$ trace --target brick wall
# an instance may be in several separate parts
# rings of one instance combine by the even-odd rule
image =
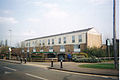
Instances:
[[[81,51],[85,49],[86,47],[87,49],[87,44],[80,44],[80,47]]]
[[[74,49],[73,45],[65,45],[65,51],[66,53],[70,53],[74,51]]]

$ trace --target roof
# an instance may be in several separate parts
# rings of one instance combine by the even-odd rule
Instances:
[[[94,27],[90,28],[80,30],[68,32],[64,33],[58,34],[47,36],[35,38],[24,40],[26,41],[38,39],[51,37],[56,36],[68,34],[80,32],[88,31],[92,29]]]

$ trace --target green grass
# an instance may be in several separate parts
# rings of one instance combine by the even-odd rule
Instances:
[[[91,68],[104,69],[114,69],[114,64],[108,63],[98,63],[96,64],[87,64],[79,65],[79,67]]]

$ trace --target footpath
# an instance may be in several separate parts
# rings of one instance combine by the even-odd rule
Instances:
[[[71,72],[79,73],[90,74],[96,75],[111,76],[119,76],[119,70],[111,69],[100,69],[86,68],[79,67],[78,65],[87,64],[92,64],[90,63],[82,63],[68,62],[63,62],[62,66],[63,64],[63,68],[60,67],[60,62],[53,62],[53,67],[51,67],[51,62],[28,62],[25,64],[23,63],[25,62],[22,63],[24,65],[27,65],[41,67],[51,69],[59,70]],[[21,63],[20,62],[21,61],[11,60],[6,60],[0,59],[0,61],[3,61],[12,63],[21,64]]]

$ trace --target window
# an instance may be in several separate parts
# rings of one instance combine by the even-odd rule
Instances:
[[[48,46],[50,43],[50,39],[48,39]]]
[[[76,42],[75,41],[75,36],[72,36],[72,43]]]
[[[28,45],[30,46],[30,41]]]
[[[34,46],[38,45],[37,44],[37,39],[34,43]]]
[[[52,39],[52,44],[54,44],[54,39]]]
[[[41,46],[41,40],[39,41],[40,43]]]
[[[59,42],[57,43],[61,44],[61,38],[59,38]]]
[[[64,37],[64,43],[66,43],[66,37]]]
[[[33,48],[33,52],[36,52],[36,48]]]
[[[74,45],[74,52],[80,52],[80,45]]]
[[[65,49],[64,45],[62,45],[61,44],[60,49]]]
[[[50,50],[54,48],[51,46],[50,46],[49,50],[50,48]]]
[[[34,40],[32,44],[34,47]]]
[[[26,46],[28,46],[28,43],[26,43]]]
[[[43,45],[45,45],[44,39],[43,41]]]
[[[78,37],[78,41],[81,42],[82,42],[82,35],[79,35]]]
[[[74,49],[80,49],[80,45],[74,45]]]

